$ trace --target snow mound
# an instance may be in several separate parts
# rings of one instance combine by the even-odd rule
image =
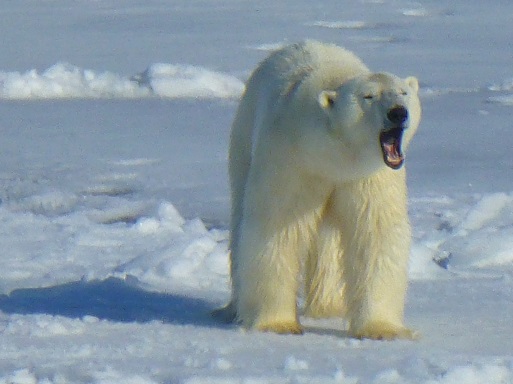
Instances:
[[[488,98],[488,102],[506,105],[509,106],[513,105],[513,94],[510,93],[513,91],[513,77],[497,84],[494,84],[488,87],[489,91],[506,93],[498,96],[492,96]]]
[[[417,206],[422,212],[419,216],[413,211],[414,232],[416,227],[425,227],[421,233],[414,233],[414,240],[410,265],[410,277],[414,279],[437,279],[447,275],[445,269],[454,274],[461,274],[467,277],[469,273],[479,275],[498,272],[501,276],[500,267],[513,266],[513,195],[500,192],[469,197],[462,201],[458,199],[445,199],[419,201],[413,200],[413,206]],[[432,230],[425,230],[431,226]]]
[[[317,21],[305,24],[308,26],[314,27],[318,27],[332,29],[359,29],[370,28],[369,24],[363,21],[355,20],[348,21]]]
[[[266,43],[258,45],[250,46],[246,47],[249,49],[253,49],[254,50],[268,52],[277,50],[283,48],[288,44],[290,44],[286,41],[281,41],[283,42]]]
[[[416,17],[425,17],[429,15],[429,13],[426,9],[422,8],[409,8],[407,9],[402,9],[400,12],[401,14],[405,16]]]
[[[56,377],[50,378],[45,377],[41,378],[28,369],[19,369],[7,375],[0,377],[0,384],[49,384],[70,383],[63,375],[56,375]],[[94,377],[92,383],[101,384],[116,384],[120,383],[129,384],[155,384],[158,382],[136,375],[129,375],[116,371],[111,368],[109,368],[104,371],[94,373]]]
[[[154,64],[141,74],[133,77],[139,84],[152,90],[153,93],[162,97],[175,98],[239,98],[244,89],[244,84],[235,77],[212,71],[200,67],[165,64]]]
[[[510,383],[513,378],[512,372],[510,368],[500,364],[484,364],[468,363],[470,364],[453,367],[441,374],[437,375],[438,377],[425,380],[419,380],[419,378],[412,378],[404,377],[398,370],[394,369],[386,370],[377,374],[371,384],[411,384],[415,383],[430,384],[491,384]]]
[[[439,379],[435,380],[428,380],[425,384],[491,384],[509,383],[513,380],[513,376],[511,370],[504,366],[492,364],[480,366],[468,364],[468,365],[455,367],[451,369]]]
[[[497,218],[504,209],[513,202],[512,197],[504,193],[494,193],[483,197],[471,210],[460,225],[461,230],[466,234],[467,231],[478,230],[483,228],[487,224]]]
[[[450,258],[450,266],[464,268],[482,268],[513,264],[513,197],[504,193],[495,193],[481,197],[477,202],[468,212],[462,221],[454,230],[454,235],[444,243],[443,248]]]
[[[509,94],[511,95],[507,95],[490,97],[488,99],[489,102],[494,103],[500,104],[508,106],[512,106],[513,104],[513,94]]]
[[[149,96],[150,92],[131,80],[109,72],[99,73],[90,70],[86,70],[66,63],[57,63],[41,73],[34,69],[24,73],[14,72],[0,72],[0,97],[6,99],[45,99],[68,98],[113,98],[118,97],[129,98]]]
[[[501,83],[497,84],[493,84],[487,88],[491,91],[501,92],[499,91],[512,91],[513,89],[513,78],[505,80]]]
[[[158,291],[192,292],[204,289],[225,290],[228,271],[227,231],[216,229],[208,230],[200,219],[185,220],[171,203],[163,202],[156,207],[136,201],[132,202],[120,197],[99,197],[101,209],[87,203],[78,204],[74,197],[52,193],[23,199],[19,202],[11,201],[0,207],[0,221],[4,223],[0,236],[1,244],[8,244],[10,254],[17,255],[14,259],[7,257],[0,264],[5,273],[0,284],[0,290],[6,293],[18,288],[37,287],[53,287],[70,282],[104,280],[111,277],[126,281],[132,281],[151,290]]]
[[[35,68],[24,73],[16,72],[0,72],[0,99],[22,100],[31,99],[49,99],[86,98],[103,99],[116,98],[125,99],[151,97],[157,96],[167,98],[238,98],[244,90],[244,84],[235,77],[200,67],[183,65],[157,64],[152,65],[142,73],[132,77],[126,77],[110,72],[96,72],[92,70],[85,69],[66,63],[57,63],[40,74]]]

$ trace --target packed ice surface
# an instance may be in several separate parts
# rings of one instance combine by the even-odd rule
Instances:
[[[0,383],[423,383],[513,383],[513,189],[512,126],[513,72],[510,52],[512,3],[502,2],[486,7],[476,0],[451,2],[394,0],[358,1],[343,5],[338,1],[215,1],[53,1],[21,0],[2,4],[0,23],[3,44],[0,59],[0,247]],[[208,314],[229,299],[227,232],[229,201],[226,172],[227,145],[230,125],[246,77],[268,51],[307,37],[336,43],[355,51],[372,68],[420,78],[424,118],[407,156],[413,236],[407,322],[424,336],[419,342],[377,342],[347,338],[342,320],[302,320],[307,330],[303,337],[243,332],[237,326],[218,323]]]

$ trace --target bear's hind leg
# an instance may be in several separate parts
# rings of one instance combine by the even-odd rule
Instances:
[[[344,314],[344,286],[342,280],[342,264],[343,250],[341,247],[341,236],[340,229],[332,215],[331,208],[331,204],[328,204],[323,217],[319,225],[316,236],[313,240],[312,248],[309,253],[305,268],[305,288],[306,294],[305,315],[313,318],[342,317]]]
[[[224,323],[232,323],[236,321],[237,315],[234,301],[230,301],[226,306],[213,310],[211,314],[213,318],[214,318]]]

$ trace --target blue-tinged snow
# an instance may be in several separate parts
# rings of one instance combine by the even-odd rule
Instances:
[[[511,54],[513,2],[499,1],[484,5],[478,1],[391,0],[327,1],[177,1],[139,0],[116,1],[16,0],[0,6],[0,30],[3,39],[0,64],[0,383],[39,384],[88,383],[352,383],[421,383],[428,384],[513,383],[513,134],[513,58]],[[247,332],[215,321],[208,313],[229,299],[227,232],[229,211],[226,164],[229,129],[244,83],[254,67],[272,50],[307,37],[340,44],[356,52],[372,69],[419,77],[424,118],[407,155],[413,240],[406,319],[423,337],[418,341],[380,342],[347,338],[342,321],[301,319],[307,331],[302,337]]]

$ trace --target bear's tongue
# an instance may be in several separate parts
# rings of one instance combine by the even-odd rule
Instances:
[[[383,154],[384,161],[386,165],[393,169],[399,169],[402,165],[404,161],[404,157],[401,150],[401,145],[403,132],[403,128],[394,128],[389,130],[381,132],[380,137],[380,142]]]

